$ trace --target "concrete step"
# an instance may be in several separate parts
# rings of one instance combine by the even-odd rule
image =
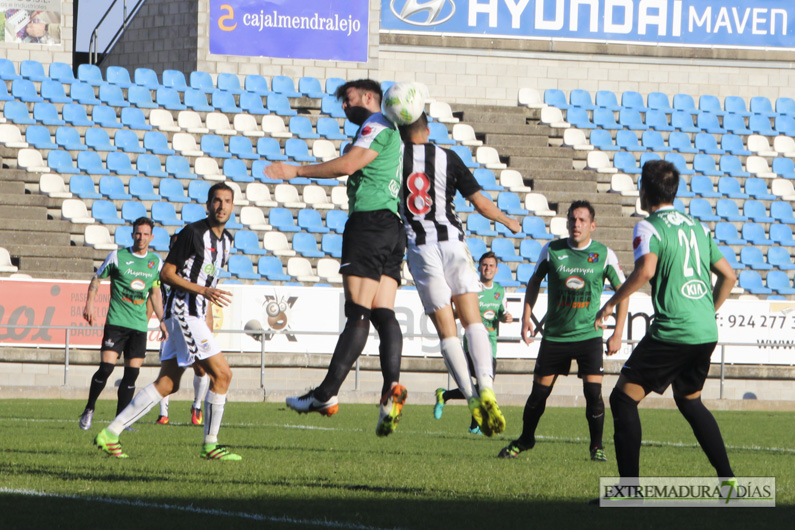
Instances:
[[[519,133],[515,134],[507,134],[487,133],[481,136],[484,138],[484,145],[494,148],[501,152],[505,149],[526,149],[530,148],[539,149],[544,149],[548,148],[548,139],[544,136],[532,136]]]
[[[0,225],[0,246],[4,246],[13,244],[22,245],[30,244],[34,242],[38,245],[50,247],[65,246],[70,246],[70,238],[68,233],[55,232],[49,231],[46,232],[42,231],[36,232],[32,231],[14,230],[3,230]],[[56,253],[55,249],[50,248],[51,253]]]
[[[538,137],[547,138],[547,144],[551,129],[538,127],[526,124],[507,124],[499,121],[499,117],[493,121],[484,121],[472,122],[471,124],[476,133],[488,135],[491,134],[521,134],[530,137]]]
[[[59,258],[66,258],[85,259],[93,261],[97,258],[96,253],[100,251],[95,251],[92,247],[72,246],[61,245],[56,249],[49,246],[34,244],[13,244],[5,247],[13,256],[40,257],[51,257],[57,252]],[[103,260],[107,255],[107,251],[101,251],[103,253],[101,257]]]
[[[9,206],[22,206],[26,207],[35,206],[41,206],[45,207],[48,203],[48,197],[41,195],[36,195],[20,193],[21,194],[9,194],[5,195],[0,202],[4,209]]]
[[[91,279],[92,275],[95,271],[94,270],[82,271],[64,271],[42,270],[25,269],[18,271],[28,275],[35,279],[49,279],[72,280],[83,280],[87,281]]]
[[[519,167],[525,168],[529,167],[533,167],[537,170],[545,172],[550,171],[568,171],[572,169],[572,162],[570,158],[539,157],[529,158],[523,155],[523,150],[518,150],[519,152],[512,156],[507,152],[499,151],[501,157],[507,156],[509,159],[509,164],[510,168]]]
[[[24,219],[10,218],[8,219],[3,219],[2,225],[0,225],[0,230],[10,231],[15,230],[30,232],[54,232],[67,234],[69,233],[71,222],[60,220],[34,219]]]
[[[584,181],[573,183],[569,181],[542,179],[537,179],[533,181],[532,187],[534,192],[541,193],[547,196],[547,199],[550,200],[549,193],[558,192],[565,194],[571,197],[575,194],[583,194],[594,195],[597,191],[597,183]]]
[[[39,220],[47,220],[47,212],[46,208],[37,206],[33,207],[29,206],[14,205],[10,205],[3,200],[0,204],[0,218],[4,222],[11,219],[24,220],[22,219]]]
[[[20,272],[28,273],[27,270],[34,271],[57,273],[78,273],[89,274],[94,271],[94,264],[93,259],[67,258],[55,257],[40,257],[20,256],[19,261],[19,266]]]

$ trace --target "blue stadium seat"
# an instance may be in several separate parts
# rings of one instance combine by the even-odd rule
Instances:
[[[260,158],[255,151],[250,138],[243,136],[232,136],[229,140],[229,153],[240,159],[257,160]]]
[[[334,118],[345,118],[346,116],[341,103],[334,95],[325,95],[321,100],[321,113],[326,114]]]
[[[722,107],[720,101],[717,96],[711,95],[701,95],[699,98],[699,110],[709,112],[718,116],[724,116],[725,112]]]
[[[114,234],[114,242],[121,248],[128,248],[133,246],[132,231],[132,226],[131,225],[127,226],[120,226],[116,227]],[[135,220],[134,218],[130,223]],[[154,247],[150,243],[150,246]]]
[[[645,123],[648,127],[661,132],[667,132],[676,130],[673,126],[669,124],[667,114],[661,110],[651,109],[645,113]]]
[[[187,88],[186,80],[184,75],[181,71],[173,70],[164,70],[162,74],[162,85],[182,92]]]
[[[795,99],[788,97],[780,97],[776,99],[775,108],[776,112],[780,114],[795,114]]]
[[[295,252],[304,257],[309,258],[317,258],[324,257],[325,253],[319,250],[314,236],[308,233],[302,232],[294,234],[292,241],[292,247]]]
[[[668,145],[675,151],[679,153],[696,153],[699,151],[692,146],[690,135],[679,131],[675,131],[670,133],[668,140]]]
[[[249,174],[245,161],[235,158],[230,158],[225,160],[224,160],[222,169],[225,176],[235,182],[246,182],[244,183],[254,182],[255,179]]]
[[[201,137],[200,149],[209,156],[215,158],[220,158],[224,159],[231,158],[232,155],[226,151],[225,142],[221,136],[212,134],[206,134]]]
[[[178,111],[187,109],[187,106],[182,103],[179,94],[176,89],[167,87],[162,87],[157,89],[156,96],[156,101],[159,106],[167,110],[174,110]],[[165,80],[165,71],[164,73],[164,82]]]
[[[290,281],[290,276],[284,273],[283,267],[281,262],[276,256],[264,256],[258,259],[258,272],[269,280],[272,281]]]
[[[297,111],[293,110],[290,106],[289,100],[283,94],[270,94],[267,98],[266,108],[272,113],[282,116],[293,116],[297,115]]]
[[[92,127],[95,123],[88,118],[84,106],[79,104],[68,103],[63,106],[62,111],[63,120],[75,127]]]
[[[730,113],[724,116],[723,121],[723,128],[733,134],[740,135],[748,135],[753,133],[746,125],[744,117],[738,114]]]
[[[779,246],[771,246],[767,252],[767,262],[780,270],[795,270],[795,262],[794,264],[790,253],[786,248]]]
[[[570,105],[573,106],[583,108],[587,110],[592,110],[596,108],[592,101],[590,93],[588,91],[580,89],[574,89],[570,92],[569,99]]]
[[[205,204],[207,200],[209,191],[211,185],[208,181],[200,180],[192,180],[188,185],[188,197],[199,204]]]
[[[707,176],[720,176],[724,175],[724,172],[718,170],[715,160],[711,155],[700,153],[695,155],[693,162],[693,168],[695,172]]]
[[[245,92],[240,95],[240,107],[242,112],[255,115],[265,115],[270,113],[263,105],[262,96],[249,92]]]
[[[153,100],[151,91],[149,88],[136,85],[132,85],[128,90],[128,99],[131,104],[139,108],[146,108],[150,109],[159,107]]]
[[[158,131],[149,131],[144,134],[143,143],[144,149],[156,155],[174,155],[175,151],[168,146],[168,139],[164,134]]]
[[[100,177],[99,186],[99,192],[109,200],[132,200],[132,195],[127,192],[123,183],[119,177],[111,175]]]
[[[190,180],[198,178],[192,170],[188,159],[179,155],[173,155],[166,158],[166,163],[165,170],[167,173],[175,178],[183,180]]]
[[[99,86],[99,100],[112,107],[121,107],[121,108],[130,106],[129,102],[125,99],[120,87],[106,83]]]
[[[757,222],[747,222],[743,224],[742,231],[742,237],[751,244],[757,246],[770,246],[774,243],[767,236],[764,227]]]
[[[325,95],[323,89],[318,79],[314,77],[306,76],[299,79],[298,90],[304,96],[312,98],[321,98]]]
[[[599,107],[605,108],[609,110],[615,111],[619,111],[623,108],[618,103],[616,95],[613,91],[607,90],[600,90],[596,92],[595,99],[595,105]]]
[[[495,237],[499,234],[492,228],[491,220],[478,213],[472,213],[466,217],[466,228],[468,232],[484,237]]]
[[[5,58],[0,58],[0,79],[5,80],[11,80],[20,78],[16,71],[14,64],[9,60]]]
[[[795,118],[790,115],[780,115],[775,118],[775,129],[781,134],[789,136],[795,136]]]
[[[298,162],[315,162],[317,158],[309,154],[308,146],[304,140],[294,138],[286,139],[285,146],[285,155]]]
[[[240,107],[236,103],[233,93],[220,90],[214,90],[211,94],[211,103],[213,108],[227,114],[238,114],[242,112]]]
[[[269,179],[264,173],[265,168],[271,164],[271,162],[266,160],[256,160],[252,162],[251,173],[253,177],[261,182],[269,184],[276,184],[284,182],[283,180]]]
[[[161,196],[154,191],[152,182],[150,178],[138,176],[139,177],[131,177],[129,181],[128,188],[131,195],[136,199],[140,201],[157,201],[161,200]],[[141,157],[148,155],[141,155],[138,160],[137,164],[140,170],[141,164]]]
[[[690,201],[689,210],[690,215],[704,222],[719,221],[722,219],[713,213],[712,207],[706,199],[700,198],[695,198]]]
[[[327,255],[338,259],[341,258],[342,242],[342,236],[338,234],[330,233],[322,235],[321,244],[321,250]]]
[[[65,84],[71,84],[77,81],[74,75],[71,65],[60,62],[54,62],[49,65],[49,77],[54,80],[58,81]]]
[[[698,114],[698,110],[695,105],[693,97],[688,94],[683,94],[675,94],[673,98],[673,109],[678,110],[684,111],[690,114]]]
[[[761,276],[756,270],[742,270],[739,274],[739,286],[752,294],[771,294],[773,291],[769,288],[764,286]]]
[[[647,105],[650,109],[659,110],[668,114],[672,114],[674,111],[673,107],[670,105],[669,100],[667,95],[661,92],[650,92],[647,97]]]
[[[247,92],[249,92],[264,96],[271,94],[267,80],[262,75],[250,74],[245,77],[244,85]]]
[[[521,199],[517,193],[507,191],[499,192],[497,199],[497,206],[503,211],[511,215],[520,216],[528,215],[529,211],[523,208]]]
[[[96,190],[92,179],[90,176],[83,174],[73,174],[69,180],[69,191],[81,199],[101,199],[102,197]]]
[[[184,95],[184,103],[188,108],[197,112],[211,112],[216,109],[208,103],[207,94],[201,90],[194,88],[186,88]]]
[[[722,134],[728,131],[721,126],[717,115],[707,112],[702,112],[697,113],[697,128],[709,134]]]
[[[542,244],[537,241],[533,239],[526,239],[521,242],[520,247],[520,255],[526,260],[532,263],[536,263],[538,261],[540,254],[542,250]]]
[[[79,173],[79,170],[75,168],[73,161],[69,152],[62,150],[51,150],[47,156],[47,164],[54,172],[62,174],[74,174]]]
[[[783,247],[795,247],[795,239],[793,236],[792,229],[785,224],[779,223],[770,224],[769,232],[769,236],[772,241]]]
[[[767,97],[761,96],[755,96],[750,99],[750,112],[770,118],[776,116],[777,112],[773,110],[771,102]]]
[[[96,151],[109,152],[117,151],[117,148],[111,143],[107,132],[104,128],[94,127],[86,130],[85,139],[86,146]]]
[[[509,238],[516,239],[524,239],[527,235],[521,231],[515,234],[514,234],[504,225],[500,223],[495,223],[495,229],[499,237]]]
[[[565,94],[561,90],[557,89],[546,89],[544,93],[544,103],[550,106],[556,107],[562,110],[567,110],[571,108],[567,101]]]
[[[126,153],[120,152],[111,152],[107,154],[106,163],[106,167],[112,172],[120,175],[139,176],[139,171],[133,168],[129,157]]]
[[[516,273],[516,278],[518,282],[522,285],[526,285],[532,276],[535,269],[535,265],[528,263],[521,263],[517,266]]]
[[[251,260],[248,256],[240,254],[235,254],[230,256],[227,265],[228,273],[241,279],[256,280],[260,279],[261,277],[260,273],[255,272]]]
[[[237,75],[229,73],[219,73],[217,77],[217,88],[231,94],[240,95],[246,91],[241,86],[240,81]]]
[[[267,255],[270,253],[260,246],[258,236],[255,232],[248,230],[237,230],[234,235],[234,245],[238,250],[238,251],[248,255]]]
[[[93,86],[99,86],[105,83],[104,82],[101,72],[97,65],[85,64],[79,64],[77,72],[77,76],[80,81],[87,83]]]
[[[0,101],[13,101],[14,98],[9,94],[6,86],[5,83],[0,83]]]
[[[192,71],[189,75],[189,86],[191,88],[205,92],[210,92],[214,90],[215,86],[209,73],[202,71]]]
[[[77,154],[77,168],[83,173],[90,175],[110,175],[110,171],[105,168],[99,154],[94,151],[83,151]]]
[[[277,75],[273,77],[271,85],[272,91],[288,98],[297,98],[302,96],[296,89],[292,78],[282,75]]]
[[[42,97],[38,95],[35,85],[30,80],[19,78],[12,81],[11,94],[16,100],[31,103],[36,103],[44,101]]]
[[[741,238],[738,233],[737,228],[733,223],[727,222],[719,222],[715,224],[714,237],[720,243],[726,245],[744,245],[747,243],[745,239]]]
[[[483,190],[490,191],[503,191],[504,187],[498,184],[495,176],[492,170],[484,168],[479,168],[474,170],[473,174],[476,180]]]
[[[291,212],[284,208],[272,208],[269,213],[269,224],[273,226],[277,230],[285,232],[297,232],[301,229],[296,225]]]
[[[161,179],[159,186],[159,192],[167,201],[177,203],[187,203],[192,200],[186,196],[184,187],[180,180],[172,178]],[[199,201],[202,205],[208,199],[205,192],[203,200]]]
[[[735,134],[725,134],[721,136],[721,148],[725,150],[728,153],[737,156],[747,156],[752,154],[752,152],[746,149],[742,138]]]
[[[123,128],[117,117],[115,109],[105,105],[94,105],[92,109],[92,121],[104,128],[112,128],[114,129]]]
[[[359,128],[359,126],[353,123],[346,119],[344,123],[343,129],[346,136],[350,138],[354,138]]]
[[[122,88],[129,88],[134,85],[126,68],[117,66],[109,66],[106,70],[106,78],[107,82],[118,86]]]
[[[780,177],[788,179],[795,179],[795,163],[792,159],[788,158],[778,157],[773,160],[772,166],[772,170],[780,176]]]
[[[646,112],[650,109],[646,105],[641,94],[635,91],[626,91],[622,93],[621,104],[624,107],[628,108],[632,108],[641,112]]]
[[[151,90],[156,90],[162,86],[158,79],[157,73],[153,70],[149,68],[136,68],[134,72],[134,81],[136,85],[145,87]]]
[[[493,280],[500,284],[504,287],[518,287],[521,285],[520,282],[516,281],[509,267],[504,263],[498,263],[498,270]]]
[[[268,160],[273,161],[283,161],[288,160],[287,156],[283,154],[278,140],[274,138],[266,137],[262,138],[259,138],[257,142],[257,153]]]
[[[25,140],[34,147],[39,150],[57,149],[58,147],[52,140],[49,131],[46,127],[38,125],[29,125],[25,132]]]
[[[700,175],[693,175],[690,181],[690,190],[697,196],[704,198],[718,198],[722,196],[721,193],[715,191],[712,180],[708,176]]]
[[[182,226],[186,223],[179,218],[178,219],[174,206],[169,202],[156,202],[152,204],[151,212],[152,220],[164,226]],[[161,184],[161,194],[163,194],[162,183]]]
[[[744,100],[740,97],[736,96],[727,96],[724,101],[724,110],[728,113],[737,115],[743,117],[748,117],[752,114],[747,111],[746,105]]]
[[[491,241],[491,249],[502,262],[520,262],[524,259],[518,255],[512,241],[505,238],[497,237]]]
[[[790,295],[795,294],[795,288],[793,288],[792,283],[785,272],[779,270],[769,271],[765,278],[767,287],[781,295]]]
[[[572,126],[581,129],[594,129],[596,127],[590,118],[587,110],[576,107],[570,107],[567,112],[566,119]],[[616,125],[616,128],[621,128]]]
[[[475,210],[473,206],[469,204],[459,192],[456,192],[454,199],[454,207],[456,212],[461,213],[465,213],[474,212]]]
[[[642,133],[641,142],[644,147],[648,150],[660,153],[668,152],[672,151],[672,147],[666,145],[661,133],[655,130],[647,130]]]
[[[619,149],[613,142],[612,134],[608,131],[603,129],[592,129],[589,134],[589,142],[597,149],[603,151],[618,151]]]
[[[342,210],[331,210],[327,212],[325,221],[327,227],[337,233],[341,234],[348,219],[348,213]]]
[[[754,133],[766,136],[777,136],[778,132],[771,126],[770,118],[766,116],[754,114],[749,119],[748,128]]]
[[[734,250],[727,246],[723,245],[718,247],[721,253],[726,259],[732,268],[736,270],[745,268],[738,260],[736,254]]]
[[[471,255],[475,261],[478,261],[481,256],[488,251],[485,243],[482,239],[469,237],[465,240]]]
[[[661,158],[660,154],[650,152],[646,152],[641,154],[639,162],[639,166],[642,168],[647,161],[654,160],[660,160]]]
[[[106,200],[94,200],[91,211],[94,218],[102,224],[115,225],[122,225],[126,223],[120,218],[113,202]]]
[[[78,130],[73,127],[64,126],[56,128],[55,142],[62,148],[68,151],[84,151],[88,149],[82,141]]]
[[[62,83],[51,79],[46,78],[41,83],[41,96],[52,103],[68,103],[72,102],[72,98],[66,96]]]
[[[125,129],[119,129],[114,134],[114,144],[117,148],[122,150],[127,153],[145,153],[146,151],[140,144],[136,133],[131,130]]]
[[[429,141],[443,146],[448,146],[456,144],[455,140],[451,139],[446,126],[439,122],[432,122],[428,124],[430,132],[429,137]]]
[[[773,267],[765,261],[764,256],[759,248],[752,246],[746,246],[741,249],[740,256],[740,263],[749,268],[756,270],[771,270]]]
[[[623,151],[615,153],[613,161],[613,165],[620,171],[627,174],[641,174],[641,168],[638,164],[638,162],[633,154]]]
[[[544,221],[539,217],[531,215],[523,217],[522,224],[522,230],[530,237],[537,240],[550,240],[556,237],[548,233]]]
[[[289,120],[289,128],[290,132],[302,139],[315,139],[320,138],[320,135],[315,132],[309,118],[304,116],[295,116]]]
[[[729,176],[721,176],[718,182],[718,190],[721,195],[734,199],[748,199],[749,195],[743,192],[739,181],[733,177]]]
[[[325,84],[325,93],[329,95],[335,95],[338,88],[347,82],[345,79],[332,77],[333,78],[327,78]]]
[[[744,186],[745,193],[754,198],[760,200],[774,200],[777,198],[775,194],[770,193],[766,181],[760,178],[753,177],[746,179]]]
[[[160,226],[155,226],[153,230],[153,239],[149,246],[158,252],[168,252],[170,248],[170,236],[167,230]]]
[[[696,133],[700,131],[700,128],[696,127],[693,122],[693,117],[689,113],[678,110],[673,112],[671,119],[671,125],[677,130],[688,133]]]
[[[727,154],[725,150],[718,147],[717,141],[714,135],[702,132],[697,134],[695,138],[695,147],[697,151],[710,155],[720,155]]]
[[[207,212],[203,204],[189,203],[184,204],[180,213],[182,221],[187,224],[201,220],[207,217]]]
[[[100,100],[96,98],[93,87],[86,83],[77,80],[71,87],[70,96],[73,100],[85,105],[97,105],[101,104]]]
[[[327,117],[318,118],[316,126],[317,132],[320,136],[329,140],[344,140],[348,138],[346,135],[342,134],[339,124],[336,119]]]
[[[795,224],[795,216],[793,216],[793,209],[789,201],[773,201],[770,206],[770,216],[776,219],[777,222],[788,224]]]
[[[716,206],[716,214],[723,219],[734,222],[744,222],[748,220],[747,216],[740,214],[738,205],[734,200],[728,199],[718,199]]]
[[[691,198],[696,196],[697,194],[692,191],[688,188],[688,184],[684,177],[680,177],[677,191],[676,196],[680,198]],[[640,179],[638,185],[638,191],[640,188]]]
[[[318,233],[323,234],[327,233],[331,230],[323,224],[323,221],[318,210],[312,209],[299,209],[297,216],[297,223],[299,228],[311,233]]]
[[[729,154],[721,156],[719,165],[720,171],[735,177],[749,177],[752,175],[744,170],[740,159],[733,155],[727,155]]]
[[[637,135],[632,130],[619,130],[616,134],[616,144],[620,149],[632,152],[645,152],[647,148],[640,146]]]
[[[40,123],[44,125],[51,126],[66,125],[65,121],[61,119],[55,106],[48,102],[40,102],[34,106],[33,118]],[[19,102],[8,102],[6,106],[8,106]]]

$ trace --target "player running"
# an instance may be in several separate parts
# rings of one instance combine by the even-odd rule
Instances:
[[[405,144],[403,163],[403,188],[401,210],[408,238],[408,264],[426,313],[434,324],[441,342],[441,350],[447,367],[467,401],[472,415],[482,432],[487,436],[503,432],[506,425],[493,390],[494,367],[489,334],[482,321],[478,300],[482,287],[464,239],[464,228],[454,209],[455,191],[460,191],[483,216],[507,226],[514,234],[520,231],[520,224],[497,208],[492,201],[480,193],[481,188],[471,173],[455,153],[429,143],[427,119],[424,113],[415,123],[399,128]],[[469,355],[478,384],[476,389],[472,384],[467,359],[458,337],[451,299],[463,326],[470,349]]]
[[[329,417],[338,411],[338,391],[365,346],[371,321],[379,334],[379,348],[383,382],[380,413],[376,429],[377,436],[386,436],[395,431],[407,396],[406,388],[399,383],[402,348],[402,332],[394,311],[395,295],[401,280],[400,272],[405,248],[405,231],[397,213],[400,187],[400,137],[395,126],[380,113],[382,93],[379,83],[369,79],[345,82],[336,92],[348,119],[360,127],[351,145],[341,157],[322,164],[299,166],[275,162],[265,168],[265,174],[272,179],[291,179],[295,177],[335,178],[348,175],[349,218],[344,229],[340,270],[343,277],[346,325],[338,340],[325,379],[318,387],[301,396],[288,397],[285,404],[300,413],[318,412]]]
[[[498,268],[498,260],[494,252],[489,251],[483,254],[479,260],[480,280],[483,288],[478,295],[479,307],[482,321],[488,333],[492,351],[492,371],[496,377],[497,355],[497,339],[500,322],[509,323],[513,322],[513,317],[505,308],[504,304],[505,296],[505,290],[499,283],[494,281]],[[436,403],[434,407],[434,415],[435,419],[441,419],[446,402],[452,399],[463,399],[464,395],[459,389],[447,390],[439,387],[436,391]],[[463,347],[467,356],[468,366],[471,374],[475,372],[471,359],[468,342],[465,336]],[[468,431],[472,434],[481,434],[481,430],[473,417]]]
[[[98,369],[92,376],[87,404],[79,420],[80,429],[87,430],[91,427],[97,399],[105,387],[119,357],[124,354],[124,373],[118,389],[117,415],[133,400],[136,381],[146,354],[147,333],[150,311],[146,310],[151,306],[159,320],[163,315],[163,305],[161,291],[159,287],[159,274],[163,264],[160,256],[149,250],[154,224],[150,218],[140,217],[133,222],[133,247],[115,250],[109,254],[90,282],[83,316],[90,326],[96,325],[97,321],[94,303],[102,278],[110,278],[111,283],[109,304],[102,342],[101,361]]]
[[[532,314],[543,279],[548,278],[548,300],[543,337],[536,362],[532,389],[524,409],[522,434],[499,453],[499,458],[513,458],[535,446],[535,432],[557,377],[569,373],[572,359],[577,361],[579,378],[583,379],[583,391],[586,403],[586,416],[590,433],[590,456],[592,461],[606,461],[602,440],[605,408],[601,390],[603,375],[603,330],[593,328],[606,279],[616,289],[626,281],[615,253],[604,245],[591,239],[591,234],[596,229],[595,212],[588,200],[572,201],[567,214],[568,238],[551,241],[542,249],[536,268],[527,285],[522,323],[522,339],[528,346],[534,333]],[[614,355],[620,348],[629,303],[625,299],[618,307],[614,332],[606,344],[607,355]]]
[[[675,209],[673,205],[679,182],[679,171],[668,161],[657,160],[645,163],[642,169],[640,195],[641,207],[651,214],[635,226],[633,241],[635,268],[625,283],[596,315],[596,324],[604,327],[604,318],[647,282],[651,282],[654,317],[647,333],[625,363],[610,399],[614,422],[614,442],[619,473],[622,478],[639,477],[639,461],[642,436],[637,404],[651,391],[661,394],[672,384],[675,402],[720,478],[734,478],[718,424],[701,400],[701,392],[710,367],[710,361],[718,336],[715,313],[727,298],[736,281],[734,271],[718,249],[707,228],[694,218]],[[716,284],[710,289],[712,272],[717,276]]]
[[[233,242],[232,235],[224,228],[233,211],[234,191],[227,185],[219,181],[210,188],[207,202],[208,218],[186,225],[178,235],[176,243],[169,253],[161,273],[161,280],[172,288],[167,299],[164,320],[169,336],[161,354],[161,369],[157,380],[140,391],[128,406],[104,429],[95,437],[95,444],[106,453],[117,458],[126,458],[119,441],[120,432],[142,417],[164,397],[177,391],[184,369],[196,361],[212,379],[205,403],[204,441],[200,454],[202,458],[214,460],[242,460],[241,456],[230,452],[218,443],[218,434],[224,412],[227,391],[232,377],[231,370],[205,319],[210,303],[225,306],[231,301],[231,293],[216,288],[219,270],[227,263]]]

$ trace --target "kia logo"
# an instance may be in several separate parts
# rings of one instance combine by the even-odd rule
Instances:
[[[392,12],[397,18],[406,23],[417,26],[433,26],[441,24],[451,19],[454,14],[456,9],[453,0],[391,0],[390,4],[390,8]],[[403,6],[400,12],[397,11],[396,5],[403,1]],[[449,3],[449,9],[445,8]],[[428,14],[424,18],[422,14]]]

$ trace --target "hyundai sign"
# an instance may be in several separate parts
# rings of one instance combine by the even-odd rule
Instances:
[[[611,43],[705,47],[756,48],[795,48],[795,2],[790,0],[633,0],[382,0],[381,31],[396,33],[432,33],[450,35],[528,39],[588,41]]]

